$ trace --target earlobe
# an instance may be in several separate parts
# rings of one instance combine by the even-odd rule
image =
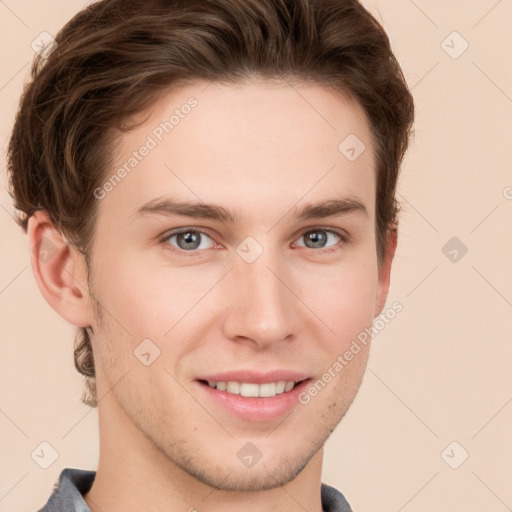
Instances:
[[[85,327],[91,325],[88,307],[88,290],[87,281],[84,277],[83,262],[83,257],[76,249],[68,245],[59,229],[54,226],[46,211],[37,211],[29,218],[27,230],[32,268],[36,282],[42,294],[51,307],[61,316],[70,323],[76,326]]]
[[[384,259],[379,271],[377,297],[374,318],[381,314],[384,308],[389,290],[391,269],[392,263],[397,246],[398,234],[398,223],[392,228],[394,229],[388,231],[388,235]]]

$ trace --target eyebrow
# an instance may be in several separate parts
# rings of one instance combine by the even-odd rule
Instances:
[[[174,200],[170,198],[157,198],[147,202],[136,210],[132,217],[136,218],[148,215],[181,216],[210,219],[229,224],[233,224],[239,221],[241,217],[237,212],[227,209],[219,205],[196,202],[182,202]],[[358,199],[354,197],[347,197],[327,200],[315,204],[307,203],[298,208],[296,207],[291,210],[297,219],[302,221],[312,219],[339,216],[345,216],[351,214],[357,214],[369,217],[368,211],[365,205]]]

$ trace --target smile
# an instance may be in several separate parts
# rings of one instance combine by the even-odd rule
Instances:
[[[227,414],[249,422],[269,421],[281,418],[299,404],[299,395],[304,392],[310,384],[311,378],[303,378],[303,376],[295,375],[299,380],[281,380],[261,382],[247,382],[232,380],[220,380],[200,379],[196,380],[199,392],[206,400],[205,405],[209,404]]]
[[[207,381],[207,384],[212,388],[235,395],[240,395],[246,397],[271,397],[291,391],[299,382],[282,380],[280,381],[260,384],[243,382],[231,381],[223,382]]]

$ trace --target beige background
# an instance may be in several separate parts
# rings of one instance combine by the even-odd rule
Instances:
[[[399,300],[405,309],[375,337],[368,371],[354,405],[326,445],[323,481],[341,489],[356,511],[500,511],[512,509],[512,334],[512,177],[511,166],[512,76],[512,0],[369,0],[364,4],[384,22],[417,104],[416,138],[403,166],[399,194],[404,206],[388,304]],[[5,149],[17,103],[33,54],[31,43],[43,30],[53,34],[83,5],[83,1],[53,0],[44,2],[0,0],[1,70],[0,81],[2,190],[0,194],[1,264],[0,282],[1,376],[0,423],[1,439],[0,510],[14,512],[36,510],[45,503],[62,467],[96,469],[99,448],[97,412],[81,404],[82,378],[74,369],[72,355],[74,329],[58,316],[41,297],[30,268],[27,239],[11,218],[13,207],[5,189]],[[44,440],[54,446],[59,458],[44,470],[30,457]],[[466,254],[453,263],[441,250],[453,236],[469,248]],[[451,469],[465,454],[470,456],[458,469]],[[470,45],[458,58],[452,58],[463,48],[464,40]]]

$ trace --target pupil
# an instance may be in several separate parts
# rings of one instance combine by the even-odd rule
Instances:
[[[185,233],[180,233],[178,236],[178,240],[182,240],[185,242],[182,244],[179,246],[184,249],[195,249],[199,246],[200,242],[199,238],[199,233],[187,232]]]
[[[326,240],[326,238],[325,233],[321,232],[310,232],[308,235],[306,244],[309,248],[312,245],[308,245],[309,240],[313,244],[312,247],[316,248],[321,247],[325,244]]]

